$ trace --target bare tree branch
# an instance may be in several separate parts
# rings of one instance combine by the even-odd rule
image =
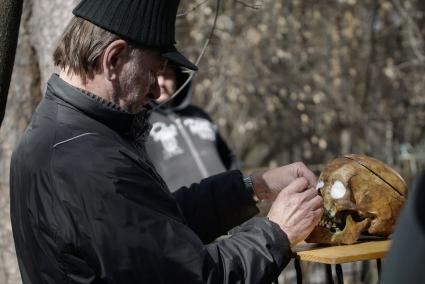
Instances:
[[[205,53],[207,48],[209,45],[214,34],[216,28],[221,4],[221,0],[216,0],[216,12],[214,18],[213,24],[211,28],[210,32],[206,39],[200,54],[197,59],[195,63],[195,65],[199,65],[199,63],[203,57]],[[194,71],[190,71],[190,74],[186,81],[185,81],[179,89],[175,91],[173,95],[163,102],[159,104],[158,104],[151,109],[152,110],[156,109],[172,100],[175,97],[186,87],[193,78],[196,72]],[[209,1],[207,0],[204,2]]]
[[[3,121],[7,99],[8,92],[12,73],[15,55],[18,37],[20,21],[22,12],[23,1],[7,0],[0,2],[0,39],[1,37],[0,46],[0,126]]]
[[[417,59],[413,60],[401,63],[395,66],[400,70],[412,67],[423,66],[425,62],[425,59]]]
[[[414,53],[418,60],[423,61],[425,60],[425,56],[421,50],[423,49],[424,45],[424,44],[419,27],[416,24],[402,5],[399,0],[394,0],[392,1],[396,8],[400,13],[402,17],[407,24],[408,28],[409,40],[411,47]]]
[[[180,17],[185,16],[190,13],[194,11],[204,4],[210,0],[205,0],[201,2],[196,4],[195,6],[184,12],[180,13],[177,14],[177,17]]]
[[[260,9],[263,5],[263,0],[256,0],[252,1],[255,3],[249,3],[246,1],[239,0],[235,0],[235,2],[241,4],[246,7],[256,10]]]

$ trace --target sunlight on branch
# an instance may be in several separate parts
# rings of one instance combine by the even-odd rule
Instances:
[[[177,14],[177,17],[181,17],[186,15],[194,11],[200,7],[201,6],[208,2],[210,0],[205,0],[201,2],[196,4],[195,6],[184,12],[180,13]]]
[[[251,1],[249,2],[254,2],[252,3],[247,2],[249,1],[236,0],[235,1],[235,2],[241,4],[246,7],[256,10],[262,8],[263,4],[263,0],[257,0]]]

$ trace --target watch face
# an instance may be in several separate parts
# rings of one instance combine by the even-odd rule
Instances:
[[[245,187],[249,194],[253,199],[256,203],[260,201],[256,195],[255,192],[251,176],[248,176],[243,179]]]

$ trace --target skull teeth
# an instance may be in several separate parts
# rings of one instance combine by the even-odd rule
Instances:
[[[333,228],[334,229],[336,230],[337,229],[337,225],[334,221],[330,219],[325,216],[319,221],[319,222],[318,226],[323,227],[329,229]]]

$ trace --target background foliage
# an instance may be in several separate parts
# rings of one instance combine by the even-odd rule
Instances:
[[[237,154],[248,167],[268,166],[302,160],[311,165],[319,165],[341,154],[352,152],[369,154],[401,168],[401,150],[411,146],[419,152],[424,140],[425,109],[424,82],[424,55],[423,34],[424,30],[423,1],[374,0],[282,1],[265,0],[248,2],[226,1],[222,3],[217,29],[212,44],[200,66],[201,71],[196,79],[196,100],[213,114]],[[186,16],[180,30],[189,54],[196,54],[214,16],[215,2],[210,0]],[[258,9],[249,9],[248,5],[258,5]]]

